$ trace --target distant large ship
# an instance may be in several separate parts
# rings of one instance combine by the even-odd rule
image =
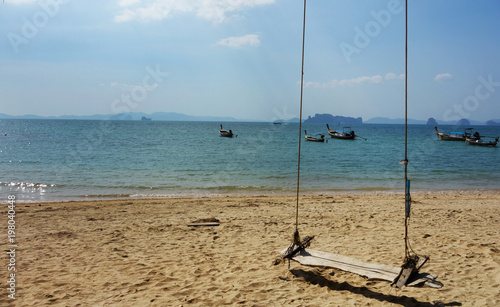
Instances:
[[[144,121],[151,121],[151,118],[150,118],[143,116],[142,116],[141,120]]]

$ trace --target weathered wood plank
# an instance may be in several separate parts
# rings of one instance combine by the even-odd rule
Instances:
[[[310,266],[327,267],[334,268],[353,273],[366,277],[369,279],[383,280],[393,282],[398,276],[402,268],[400,268],[389,265],[374,263],[369,263],[353,258],[341,255],[323,252],[315,250],[307,249],[301,251],[291,259],[303,265]],[[438,276],[427,273],[419,273],[411,276],[408,280],[407,286],[426,286],[436,288],[441,288],[443,284],[435,280]],[[282,256],[286,251],[286,249],[281,252]]]
[[[427,256],[420,256],[418,261],[417,261],[415,269],[418,271],[429,259],[429,257]]]
[[[407,286],[422,286],[436,288],[442,288],[443,284],[440,282],[436,280],[437,276],[429,273],[416,273],[409,279],[406,285]]]
[[[410,263],[409,265],[405,265],[402,269],[401,267],[401,272],[396,282],[395,281],[395,286],[398,288],[402,288],[407,282],[411,275],[415,269],[415,263]]]
[[[357,259],[341,255],[323,252],[315,250],[308,249],[302,251],[293,257],[292,259],[304,265],[313,266],[330,267],[354,273],[372,279],[377,279],[389,281],[393,281],[397,277],[400,270],[399,268],[388,265],[373,263],[367,263]]]

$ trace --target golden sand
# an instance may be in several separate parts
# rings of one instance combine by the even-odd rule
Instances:
[[[397,291],[388,282],[368,280],[360,276],[334,269],[306,267],[292,261],[290,271],[287,264],[272,265],[280,251],[289,246],[295,227],[295,197],[239,197],[39,203],[16,203],[16,228],[16,300],[7,297],[7,265],[3,266],[0,306],[221,306],[225,305],[248,306],[500,306],[500,194],[414,193],[410,232],[411,246],[416,253],[430,255],[430,261],[420,271],[434,273],[445,286],[440,289],[405,287]],[[299,230],[302,236],[315,235],[311,248],[358,258],[364,261],[401,266],[404,250],[404,195],[315,195],[301,197],[299,216]],[[221,226],[211,227],[188,227],[187,223],[204,218],[217,218]],[[0,226],[5,232],[0,242],[7,247],[7,210],[3,210]],[[0,263],[8,264],[9,256],[5,251],[0,257]]]

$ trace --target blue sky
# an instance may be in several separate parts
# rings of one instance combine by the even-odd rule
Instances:
[[[303,0],[114,0],[108,1],[6,0],[0,7],[0,113],[15,115],[85,115],[127,112],[177,112],[192,115],[229,116],[241,119],[270,120],[298,117],[299,107]],[[309,0],[307,4],[304,106],[303,116],[319,113],[368,118],[379,117],[404,118],[404,0]],[[463,117],[483,121],[500,118],[500,0],[413,0],[409,2],[408,89],[409,117],[416,119],[456,120]]]

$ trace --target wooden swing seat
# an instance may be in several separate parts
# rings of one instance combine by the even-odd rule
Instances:
[[[369,278],[367,279],[382,280],[393,282],[398,278],[401,270],[401,268],[383,264],[373,263],[369,263],[353,258],[341,255],[335,254],[309,249],[302,249],[299,253],[295,254],[291,259],[298,262],[303,265],[317,267],[325,267],[339,269],[348,272],[354,273]],[[437,276],[429,273],[415,273],[405,283],[406,286],[422,286],[436,288],[440,288],[444,285],[436,280]],[[280,253],[283,255],[287,252],[287,248]]]

